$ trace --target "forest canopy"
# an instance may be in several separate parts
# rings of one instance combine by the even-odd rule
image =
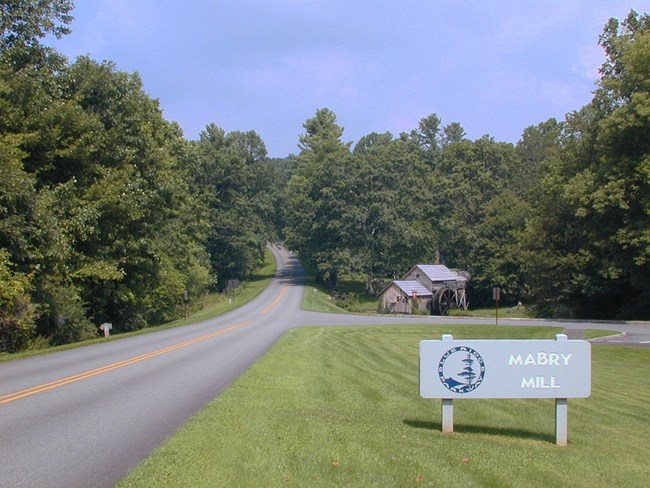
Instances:
[[[650,318],[650,17],[632,11],[625,20],[610,19],[598,41],[607,55],[592,101],[560,120],[551,119],[525,129],[518,144],[498,142],[488,135],[471,141],[458,121],[444,124],[436,114],[426,115],[409,133],[370,133],[355,143],[344,141],[344,132],[332,110],[320,108],[303,125],[298,154],[270,160],[263,141],[255,131],[229,133],[209,122],[197,140],[187,140],[177,124],[165,119],[157,101],[147,94],[137,73],[121,72],[112,62],[98,62],[86,56],[70,61],[42,41],[48,35],[59,37],[69,32],[73,8],[70,0],[0,1],[0,351],[16,351],[40,344],[60,344],[97,336],[99,324],[110,321],[117,332],[139,329],[177,318],[185,292],[195,296],[222,290],[228,278],[247,279],[260,265],[266,243],[281,240],[298,254],[316,278],[334,287],[343,274],[365,282],[370,292],[377,281],[397,277],[419,262],[438,262],[471,272],[471,302],[488,302],[493,286],[502,286],[505,300],[533,303],[540,315],[603,318]]]

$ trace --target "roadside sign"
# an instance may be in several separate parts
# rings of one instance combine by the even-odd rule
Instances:
[[[420,343],[420,394],[425,398],[583,398],[590,396],[591,384],[591,344],[582,340],[454,340],[450,341],[426,340]]]
[[[425,398],[437,398],[442,400],[442,433],[453,432],[454,399],[521,398],[554,398],[556,409],[556,444],[566,446],[568,442],[568,398],[587,398],[591,392],[591,343],[580,340],[568,340],[565,334],[557,334],[555,340],[454,340],[452,335],[444,334],[441,340],[425,340],[420,342],[420,395]]]
[[[493,300],[498,301],[500,300],[500,294],[501,290],[500,287],[493,287]]]

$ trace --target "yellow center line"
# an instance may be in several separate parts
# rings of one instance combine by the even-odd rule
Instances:
[[[281,299],[285,293],[287,289],[287,285],[285,285],[282,289],[279,294],[273,302],[259,313],[263,315],[266,314],[274,308],[278,303]]]
[[[180,348],[206,340],[248,325],[253,321],[249,320],[208,334],[147,353],[139,356],[113,363],[85,372],[66,377],[64,378],[9,394],[0,397],[0,404],[10,403],[19,399],[57,388],[72,383],[101,374],[149,359],[159,355],[173,351]]]

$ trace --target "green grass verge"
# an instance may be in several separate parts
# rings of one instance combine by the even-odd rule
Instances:
[[[88,340],[59,346],[28,350],[17,353],[0,353],[0,362],[23,358],[76,348],[109,341],[118,340],[128,337],[145,334],[198,322],[218,316],[237,308],[250,301],[262,292],[270,282],[275,273],[275,260],[270,250],[266,249],[263,267],[247,281],[243,283],[242,287],[236,291],[234,298],[229,304],[227,294],[210,294],[194,304],[187,319],[183,318],[162,325],[149,327],[132,332],[115,334],[108,337],[100,337]]]
[[[320,312],[325,312],[346,313],[347,311],[335,305],[331,296],[323,287],[312,282],[306,284],[302,307],[304,310]]]
[[[620,331],[612,330],[589,329],[585,329],[583,338],[586,340],[616,335],[621,333]]]
[[[312,278],[307,281],[306,286],[307,291],[304,298],[302,308],[309,311],[345,313],[377,313],[378,309],[378,297],[372,296],[366,293],[364,283],[350,278],[344,278],[340,279],[335,293],[333,292]],[[334,298],[337,294],[340,298],[338,299]]]
[[[118,487],[258,487],[401,487],[422,486],[445,487],[578,487],[645,486],[650,476],[650,423],[646,417],[650,398],[650,375],[638,374],[650,368],[650,350],[601,346],[592,348],[592,397],[569,400],[569,446],[564,448],[554,445],[554,400],[456,400],[454,434],[441,434],[440,400],[423,400],[418,393],[418,341],[439,338],[442,333],[451,332],[455,338],[551,338],[561,330],[553,328],[462,326],[397,326],[367,328],[305,328],[292,330],[218,398],[202,410],[139,467],[119,483]]]
[[[496,308],[481,308],[479,309],[472,309],[468,310],[456,309],[451,309],[448,315],[455,316],[484,317],[492,318],[496,318]],[[514,307],[499,308],[499,318],[535,318],[535,315],[528,309],[524,308],[518,309]]]

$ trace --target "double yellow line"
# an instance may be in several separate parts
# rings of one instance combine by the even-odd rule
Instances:
[[[279,294],[274,301],[260,312],[260,314],[264,315],[266,314],[277,305],[278,302],[280,301],[287,290],[287,286],[285,285],[282,289]]]
[[[149,359],[156,356],[212,338],[221,335],[250,324],[252,321],[249,320],[208,334],[163,348],[135,357],[103,366],[92,370],[67,377],[47,383],[6,395],[0,397],[0,405],[8,403],[33,395],[53,389],[88,378],[133,364]]]
[[[222,329],[182,342],[125,360],[109,364],[99,368],[63,378],[40,385],[2,396],[0,396],[0,405],[8,403],[33,395],[57,388],[72,383],[117,369],[149,359],[159,355],[163,354],[224,334],[248,325],[253,321],[248,320],[226,328]],[[266,314],[278,304],[287,290],[287,286],[284,286],[274,301],[259,313],[262,315]]]

